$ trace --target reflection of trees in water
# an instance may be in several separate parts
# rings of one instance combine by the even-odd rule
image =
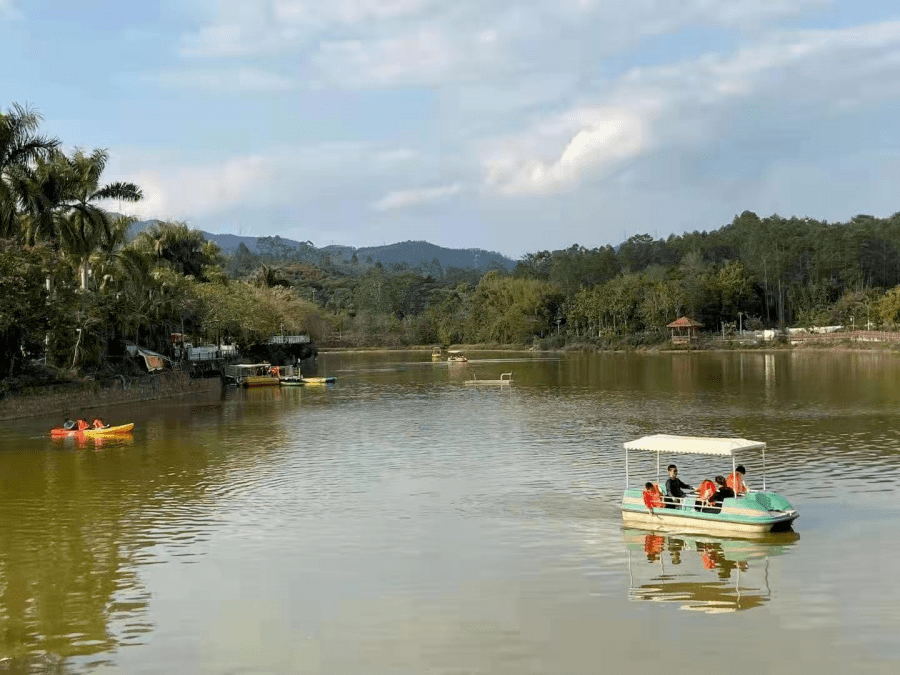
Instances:
[[[121,440],[71,442],[21,450],[3,446],[0,463],[0,672],[68,672],[95,667],[119,647],[139,643],[153,627],[147,615],[149,596],[139,576],[139,565],[160,561],[162,556],[198,555],[195,544],[206,539],[214,523],[210,508],[234,473],[249,469],[254,461],[240,461],[230,449],[219,411],[199,411],[214,423],[192,434],[190,426],[196,419],[153,422],[162,433],[180,427],[182,441],[177,434],[159,433],[148,445]],[[273,444],[255,444],[252,458],[259,460]]]
[[[792,532],[769,536],[758,540],[734,540],[705,537],[674,536],[625,530],[625,540],[629,553],[629,568],[631,575],[630,597],[634,600],[677,602],[684,608],[711,612],[744,610],[765,604],[771,595],[768,580],[768,557],[788,553],[788,547],[800,537]],[[633,560],[632,551],[642,551],[645,561],[642,567],[640,559]],[[653,573],[648,580],[645,570],[647,564],[652,565]]]

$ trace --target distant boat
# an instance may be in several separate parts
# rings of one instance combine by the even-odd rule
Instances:
[[[239,364],[231,365],[226,367],[226,377],[239,386],[247,387],[268,386],[276,386],[280,383],[278,367],[273,367],[267,362],[253,364]]]
[[[311,384],[315,385],[322,384],[330,384],[336,382],[336,377],[332,376],[328,377],[311,377],[309,378],[305,377],[301,378],[303,384]]]
[[[459,350],[449,350],[448,353],[449,354],[447,360],[449,362],[467,362],[468,358]]]
[[[484,379],[480,380],[475,377],[471,380],[465,382],[466,385],[508,385],[512,383],[511,377],[513,372],[508,372],[500,374],[500,379]]]

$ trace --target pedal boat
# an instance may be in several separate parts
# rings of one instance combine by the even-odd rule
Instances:
[[[643,529],[677,532],[699,532],[743,537],[763,535],[767,533],[790,530],[799,513],[781,494],[766,490],[765,467],[765,443],[738,438],[694,437],[656,434],[625,443],[626,483],[621,509],[624,525]],[[628,451],[657,452],[657,484],[659,484],[661,454],[681,453],[731,457],[733,473],[735,468],[735,455],[740,452],[762,451],[763,489],[723,500],[721,511],[714,513],[695,509],[698,500],[692,495],[682,498],[666,497],[670,508],[656,508],[651,515],[643,501],[643,480],[637,488],[629,487]]]

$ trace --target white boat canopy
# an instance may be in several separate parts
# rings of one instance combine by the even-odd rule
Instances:
[[[654,434],[624,443],[625,454],[626,489],[629,481],[628,460],[628,451],[633,450],[657,452],[657,483],[660,476],[660,453],[677,453],[728,456],[732,456],[732,472],[736,471],[734,456],[737,452],[752,450],[761,450],[763,467],[763,490],[766,490],[765,459],[766,443],[739,438],[681,436],[666,434]]]
[[[643,437],[639,439],[624,443],[625,450],[642,450],[654,452],[699,454],[732,456],[737,452],[751,450],[765,450],[766,443],[739,438],[701,437],[683,436],[664,434],[656,434]]]

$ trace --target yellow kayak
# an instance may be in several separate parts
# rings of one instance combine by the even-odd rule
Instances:
[[[330,377],[320,377],[302,378],[302,382],[305,384],[327,384],[336,382],[336,377],[332,376]]]
[[[74,429],[70,430],[59,428],[55,428],[51,430],[51,435],[55,437],[80,436],[81,437],[94,437],[130,433],[134,426],[134,422],[122,425],[105,427],[103,428],[91,428],[80,431]]]

